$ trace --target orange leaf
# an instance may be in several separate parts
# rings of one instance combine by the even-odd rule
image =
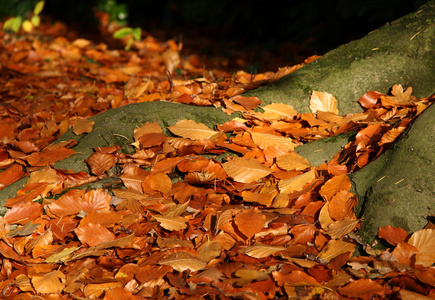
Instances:
[[[97,176],[99,176],[103,174],[114,166],[116,165],[117,159],[114,154],[106,154],[97,152],[93,152],[85,161],[91,169],[91,172]]]
[[[336,221],[343,220],[345,217],[355,219],[354,210],[355,205],[356,207],[357,201],[355,195],[345,190],[341,190],[341,191],[335,194],[329,201],[329,214],[332,219]]]
[[[284,247],[267,245],[259,243],[256,243],[255,245],[245,248],[244,251],[245,254],[251,257],[258,258],[264,258],[274,254],[280,251],[287,249]]]
[[[388,243],[394,246],[397,246],[400,242],[404,242],[408,236],[408,233],[403,229],[399,227],[392,227],[391,225],[387,225],[389,226],[379,228],[379,230],[378,234],[379,238],[385,239]]]
[[[362,107],[366,108],[370,108],[375,106],[380,98],[383,94],[376,91],[368,91],[370,92],[366,92],[358,101]]]
[[[296,244],[300,244],[305,245],[314,241],[316,230],[314,224],[298,224],[300,225],[296,225],[291,228],[290,232],[294,237],[292,241]]]
[[[179,272],[184,272],[182,271],[190,270],[191,272],[195,272],[205,268],[207,263],[199,258],[199,257],[189,253],[182,251],[174,253],[159,262],[159,264],[164,265],[170,266],[175,270]]]
[[[74,124],[73,127],[73,133],[77,134],[75,135],[80,135],[84,133],[90,133],[92,130],[95,122],[85,119],[77,119]]]
[[[303,190],[303,187],[307,184],[311,183],[312,181],[316,179],[316,174],[314,169],[311,169],[311,170],[304,173],[288,179],[281,180],[278,185],[281,193],[288,194],[299,191]]]
[[[115,235],[105,227],[100,224],[96,224],[90,223],[79,227],[74,230],[77,236],[82,244],[87,244],[92,247],[96,246],[102,243],[115,240]]]
[[[410,266],[412,261],[419,252],[419,250],[415,247],[405,242],[399,242],[395,249],[394,249],[392,253],[399,263],[403,265],[407,265]]]
[[[385,294],[385,289],[377,282],[370,279],[360,279],[350,283],[344,287],[341,287],[338,289],[340,294],[350,297],[359,298],[359,299],[368,300],[373,299],[373,295],[384,296]]]
[[[162,193],[167,193],[171,190],[172,186],[172,184],[171,180],[166,174],[162,173],[152,174],[149,180],[150,187],[154,190],[158,191]]]
[[[22,203],[15,205],[9,210],[5,213],[4,219],[10,224],[19,224],[24,225],[30,221],[35,220],[42,215],[42,205],[38,203],[32,202],[22,202]]]
[[[223,164],[223,167],[228,176],[233,178],[235,181],[245,183],[256,181],[270,174],[271,170],[258,162],[256,159],[252,158],[248,159],[244,158],[235,158],[230,161]]]
[[[175,217],[169,216],[154,216],[155,219],[159,222],[161,226],[167,230],[172,231],[177,231],[185,229],[188,226],[184,217],[176,216]]]
[[[342,174],[342,175],[335,176],[330,179],[321,187],[320,191],[320,195],[327,201],[329,201],[338,191],[342,190],[349,191],[351,187],[351,183],[347,175],[346,174]]]
[[[182,120],[173,125],[167,128],[174,134],[180,136],[184,138],[188,138],[193,140],[202,139],[211,139],[215,135],[220,133],[213,130],[208,127],[202,123],[198,123],[192,120]]]
[[[36,166],[40,167],[43,166],[52,165],[56,162],[64,159],[76,153],[74,150],[65,148],[55,148],[51,150],[45,149],[41,152],[37,152],[33,153],[27,157],[27,159],[28,163],[32,166]]]
[[[32,284],[35,289],[37,293],[46,294],[56,294],[60,293],[64,289],[66,282],[66,277],[61,271],[57,270],[57,271],[50,272],[45,274],[40,273],[32,275],[31,280]]]
[[[272,273],[275,280],[277,281],[278,285],[283,286],[284,284],[292,286],[321,286],[317,280],[311,276],[302,271],[296,270],[294,271],[293,271],[288,274],[282,275],[280,272],[276,271]]]
[[[23,171],[22,165],[14,164],[8,168],[4,171],[0,173],[0,190],[26,176],[27,173]]]
[[[267,133],[253,132],[251,131],[250,133],[255,144],[260,148],[264,150],[269,147],[274,146],[281,148],[287,151],[293,151],[295,147],[295,145],[292,140],[291,138],[276,135]]]
[[[149,174],[150,172],[144,170],[136,165],[132,163],[124,166],[121,177],[121,179],[126,187],[130,189],[132,189],[141,193],[143,192],[142,185],[142,183]]]
[[[259,213],[253,210],[245,210],[235,216],[235,223],[240,231],[242,233],[249,239],[253,237],[257,233],[265,226],[266,216]]]
[[[298,170],[300,171],[308,168],[311,166],[309,162],[304,158],[295,152],[293,151],[286,154],[278,156],[276,160],[277,165],[282,169],[287,170]]]
[[[167,139],[167,137],[161,133],[145,133],[138,139],[140,144],[143,148],[147,148],[156,146],[160,145],[166,141]]]

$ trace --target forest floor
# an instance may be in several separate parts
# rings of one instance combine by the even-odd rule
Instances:
[[[350,182],[346,174],[358,170],[378,156],[435,98],[417,99],[397,84],[389,96],[369,90],[359,101],[365,109],[364,113],[342,116],[336,111],[336,99],[327,93],[313,92],[310,103],[311,114],[299,114],[287,105],[276,103],[258,109],[262,99],[242,97],[241,93],[277,80],[318,57],[300,58],[304,50],[287,45],[298,64],[288,67],[289,56],[263,53],[259,62],[256,49],[228,48],[228,56],[203,54],[198,45],[213,47],[213,40],[205,38],[194,41],[162,41],[146,33],[127,52],[103,30],[100,43],[85,39],[62,23],[42,26],[32,34],[14,34],[0,31],[0,190],[27,176],[27,183],[5,205],[9,210],[0,220],[0,297],[28,300],[36,295],[46,299],[334,299],[435,299],[435,230],[433,224],[413,234],[390,226],[379,229],[379,238],[385,242],[384,249],[374,249],[357,238],[361,222],[352,211],[358,200],[350,191]],[[212,128],[186,119],[168,128],[174,136],[165,136],[157,123],[145,123],[134,132],[134,153],[124,153],[117,146],[99,147],[85,160],[90,169],[86,172],[54,169],[54,163],[74,154],[74,141],[52,144],[71,128],[78,135],[90,133],[94,124],[88,117],[135,102],[163,101],[221,108],[227,113],[238,112],[244,116]],[[328,162],[316,167],[292,150],[299,145],[352,130],[358,131],[357,136]],[[109,177],[118,180],[104,189],[79,189],[89,183]],[[220,160],[211,158],[228,152],[239,155]],[[238,69],[255,69],[255,65],[264,72],[253,74]]]

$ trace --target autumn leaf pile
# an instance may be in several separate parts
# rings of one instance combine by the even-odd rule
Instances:
[[[0,141],[0,189],[28,175],[28,179],[16,196],[5,201],[9,210],[0,220],[0,296],[27,300],[37,295],[45,299],[182,299],[193,298],[216,299],[424,299],[435,298],[435,254],[435,230],[431,223],[426,229],[408,235],[402,228],[379,228],[379,237],[391,246],[384,250],[374,250],[357,237],[361,222],[353,212],[358,200],[351,192],[351,183],[346,174],[356,171],[380,155],[435,98],[417,99],[411,95],[412,90],[395,84],[389,96],[371,90],[359,99],[364,113],[341,116],[337,109],[337,99],[325,92],[313,92],[310,101],[311,113],[298,113],[291,106],[279,103],[261,106],[261,99],[241,96],[243,92],[276,80],[302,66],[285,67],[275,72],[254,75],[241,71],[231,75],[218,70],[206,70],[197,56],[180,55],[181,45],[171,41],[162,43],[149,36],[134,44],[132,51],[112,50],[102,43],[94,44],[88,40],[59,37],[67,30],[63,24],[42,27],[39,35],[18,36],[1,32],[0,71]],[[54,163],[74,154],[74,141],[51,144],[71,127],[77,135],[92,131],[93,125],[87,118],[101,112],[128,104],[148,101],[168,101],[196,105],[221,107],[226,113],[241,112],[243,116],[212,128],[192,120],[183,120],[167,128],[174,136],[165,136],[157,123],[146,123],[134,131],[134,154],[125,154],[117,147],[99,147],[85,160],[90,172],[75,172],[53,168]],[[315,167],[293,150],[301,144],[350,131],[357,131],[356,137],[329,161]],[[119,178],[118,182],[104,189],[84,190],[77,188],[105,177]]]

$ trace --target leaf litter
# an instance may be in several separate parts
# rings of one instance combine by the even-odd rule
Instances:
[[[435,232],[433,224],[409,236],[403,229],[389,226],[379,229],[379,237],[391,246],[385,250],[375,250],[361,242],[356,233],[362,224],[352,211],[358,200],[350,191],[350,183],[346,174],[356,171],[380,155],[420,113],[434,101],[434,97],[419,99],[412,96],[412,88],[394,84],[391,96],[370,90],[359,99],[365,113],[340,116],[337,107],[337,100],[327,92],[313,91],[310,103],[311,114],[299,114],[289,105],[277,103],[264,106],[260,112],[261,100],[255,97],[245,98],[241,93],[277,80],[317,58],[310,57],[302,64],[256,75],[240,71],[232,75],[219,70],[206,70],[196,56],[179,55],[183,45],[171,41],[162,44],[150,35],[132,44],[132,51],[113,50],[103,43],[98,44],[82,39],[69,40],[61,36],[66,26],[57,23],[48,27],[41,26],[38,39],[0,32],[2,41],[0,89],[1,107],[0,190],[30,174],[29,178],[17,195],[6,201],[7,213],[0,219],[1,253],[0,293],[2,297],[26,299],[36,296],[53,299],[140,299],[144,298],[173,299],[201,298],[208,299],[363,299],[435,297],[434,262]],[[55,169],[52,164],[73,154],[74,141],[51,145],[71,127],[78,136],[92,131],[93,125],[87,118],[104,111],[132,103],[149,101],[168,101],[193,105],[221,107],[226,113],[241,112],[243,117],[210,128],[193,120],[184,120],[167,128],[177,137],[165,137],[158,123],[146,123],[134,131],[135,154],[122,153],[118,147],[98,147],[85,161],[89,167],[89,173]],[[349,131],[358,131],[355,140],[350,142],[328,162],[315,167],[293,150],[299,145]],[[94,190],[82,190],[73,188],[107,177],[118,178],[120,184]],[[215,155],[228,152],[235,154],[220,161]],[[357,249],[364,249],[365,255],[353,256]],[[175,72],[168,76],[167,68]]]

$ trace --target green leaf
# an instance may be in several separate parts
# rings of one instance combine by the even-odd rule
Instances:
[[[114,32],[113,37],[119,39],[126,37],[128,35],[133,33],[133,29],[129,27],[124,27]]]
[[[46,1],[39,1],[36,5],[33,11],[34,11],[34,15],[37,16],[38,16],[43,9],[45,2]]]
[[[7,20],[4,24],[3,27],[3,29],[9,29],[15,32],[18,32],[20,28],[22,22],[22,18],[21,16],[17,16]]]
[[[141,39],[141,29],[140,27],[136,27],[133,31],[133,38],[138,41]]]
[[[34,15],[33,17],[32,15],[31,22],[32,23],[34,27],[39,27],[40,23],[40,17],[38,15]]]

